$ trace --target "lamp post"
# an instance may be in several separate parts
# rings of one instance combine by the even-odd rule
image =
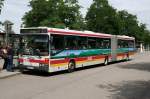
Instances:
[[[13,23],[7,20],[3,23],[5,30],[5,44],[8,45],[9,43],[9,34],[11,33],[12,29],[12,27]]]

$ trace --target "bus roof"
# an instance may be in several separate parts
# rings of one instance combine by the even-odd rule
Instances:
[[[74,30],[62,29],[52,28],[48,28],[48,32],[52,34],[56,34],[69,35],[83,36],[93,37],[97,37],[106,38],[110,38],[113,36],[111,34],[97,33],[90,31],[78,31]]]
[[[114,35],[102,33],[98,33],[90,31],[79,31],[75,30],[63,29],[54,28],[44,27],[31,27],[27,28],[20,28],[23,30],[32,30],[31,33],[33,32],[33,33],[37,32],[33,30],[39,29],[37,30],[39,31],[40,29],[40,31],[42,34],[45,33],[57,34],[64,35],[69,35],[82,36],[93,37],[106,38],[110,38]],[[128,40],[135,40],[135,38],[133,37],[131,37],[123,35],[117,35],[118,40],[119,39]],[[26,34],[26,31],[25,32]]]
[[[119,39],[128,40],[135,40],[135,38],[134,37],[130,37],[125,35],[117,35],[118,40]]]

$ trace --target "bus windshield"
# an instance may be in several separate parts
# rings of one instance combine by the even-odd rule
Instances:
[[[21,51],[23,55],[27,55],[42,56],[46,56],[50,53],[48,53],[49,51],[48,50],[49,48],[48,43],[49,45],[48,40],[48,35],[22,35],[21,40],[21,47],[22,51]]]

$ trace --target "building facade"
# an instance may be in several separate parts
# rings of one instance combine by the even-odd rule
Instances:
[[[4,42],[5,35],[4,31],[0,30],[0,47]]]

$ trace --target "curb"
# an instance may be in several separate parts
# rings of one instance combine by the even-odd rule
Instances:
[[[15,76],[21,74],[21,72],[12,72],[4,74],[3,75],[1,70],[0,75],[0,79],[3,79]]]

